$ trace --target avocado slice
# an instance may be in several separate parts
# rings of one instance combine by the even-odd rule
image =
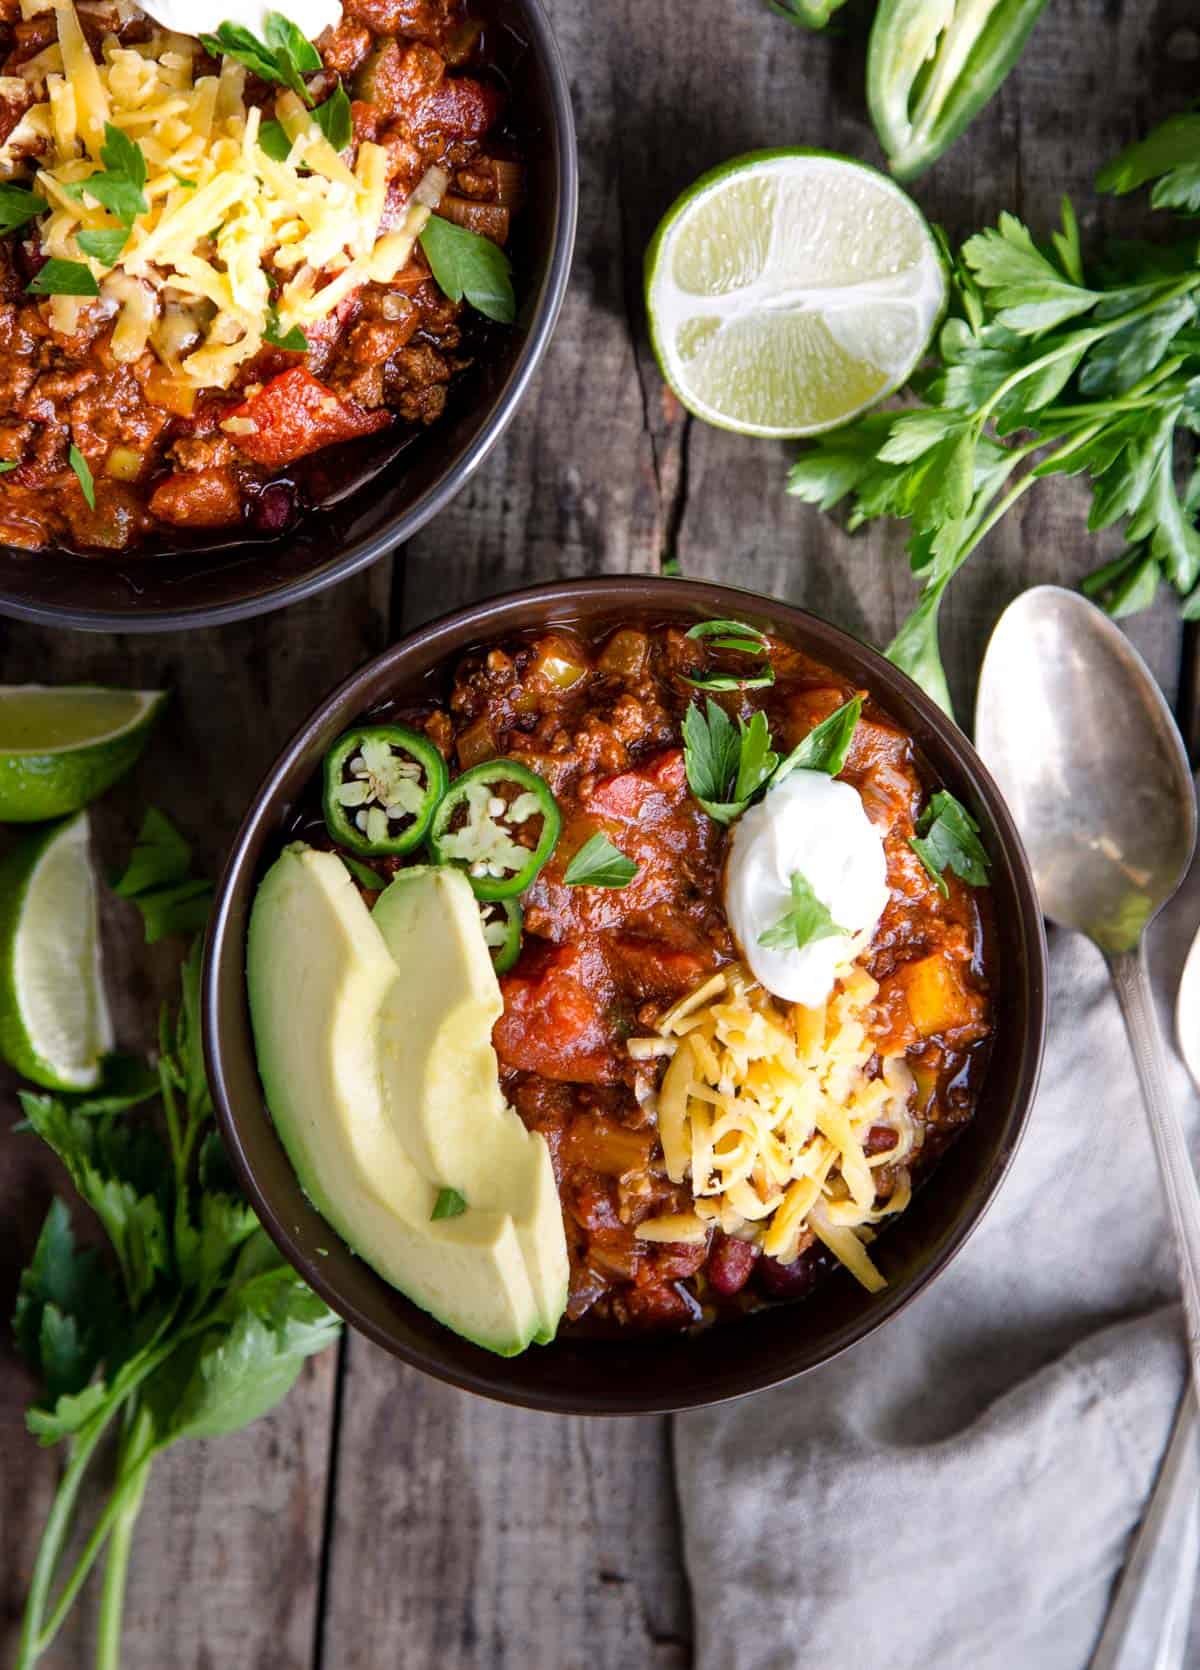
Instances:
[[[397,966],[340,858],[296,843],[285,850],[263,879],[253,905],[248,936],[248,992],[259,1070],[271,1115],[304,1190],[323,1217],[379,1274],[445,1325],[481,1346],[505,1356],[517,1354],[543,1331],[543,1317],[532,1288],[520,1239],[510,1213],[473,1204],[460,1217],[431,1221],[438,1188],[413,1161],[385,1105],[378,1044],[379,1012],[397,980]]]
[[[372,916],[400,972],[384,999],[380,1014],[380,1046],[385,1106],[403,1145],[423,1175],[460,1191],[471,1204],[511,1214],[540,1313],[539,1342],[553,1338],[567,1302],[568,1266],[565,1230],[548,1147],[542,1135],[530,1132],[502,1096],[491,1035],[504,1003],[482,929],[478,905],[465,874],[453,867],[412,867],[400,872],[376,902]]]

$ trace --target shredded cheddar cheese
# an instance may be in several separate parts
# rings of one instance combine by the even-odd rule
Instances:
[[[905,1162],[917,1143],[917,1130],[908,1110],[915,1082],[901,1054],[885,1058],[874,1075],[867,1070],[877,1052],[870,1026],[870,1009],[879,987],[862,967],[849,964],[827,1003],[818,1010],[778,1003],[738,964],[713,976],[660,1017],[656,1036],[629,1040],[630,1056],[639,1063],[669,1056],[657,1098],[657,1117],[666,1168],[672,1182],[690,1182],[695,1213],[666,1216],[640,1224],[636,1234],[647,1240],[696,1240],[698,1225],[755,1240],[766,1254],[790,1263],[807,1231],[815,1235],[873,1292],[886,1284],[865,1249],[873,1225],[906,1207],[912,1192]],[[883,1153],[869,1157],[865,1145],[868,1131],[879,1124],[896,1130],[898,1142]],[[901,1168],[888,1200],[877,1205],[874,1172],[883,1163]]]
[[[183,387],[229,387],[242,365],[260,351],[274,311],[280,333],[317,324],[368,279],[390,280],[406,265],[439,194],[423,191],[411,203],[401,224],[379,235],[388,187],[387,152],[374,142],[359,143],[352,168],[334,149],[294,92],[278,97],[275,114],[291,146],[285,160],[275,160],[261,145],[262,112],[244,101],[245,70],[226,58],[218,75],[195,75],[200,45],[188,37],[159,31],[148,42],[124,47],[109,36],[95,62],[71,0],[51,0],[59,38],[19,72],[44,97],[27,112],[0,155],[0,177],[33,152],[41,162],[33,185],[51,207],[41,229],[44,255],[86,264],[99,284],[102,301],[120,313],[112,344],[115,357],[131,362],[151,347]],[[100,167],[107,123],[138,144],[147,164],[146,212],[138,214],[114,268],[84,253],[76,241],[80,231],[115,231],[122,223],[86,192],[86,179]],[[185,308],[191,320],[185,348],[155,329],[168,304],[176,317]],[[81,304],[71,297],[53,297],[50,318],[55,330],[73,330]],[[85,186],[78,200],[63,188]]]

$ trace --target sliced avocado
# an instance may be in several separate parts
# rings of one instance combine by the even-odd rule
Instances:
[[[458,1217],[431,1221],[438,1188],[414,1164],[383,1102],[377,1027],[380,1008],[397,980],[397,967],[349,874],[338,857],[297,843],[287,848],[265,876],[254,900],[248,936],[248,993],[259,1068],[269,1110],[303,1187],[317,1209],[365,1261],[422,1308],[461,1335],[503,1356],[519,1353],[542,1331],[542,1316],[531,1287],[521,1244],[511,1217],[480,1202]]]
[[[471,1204],[512,1214],[542,1319],[538,1336],[543,1342],[554,1337],[567,1298],[568,1258],[560,1204],[547,1145],[542,1135],[530,1132],[503,1098],[490,1035],[504,1004],[482,927],[478,905],[465,874],[454,867],[413,867],[399,873],[377,901],[372,917],[401,973],[384,999],[379,1018],[384,1101],[402,1144],[420,1170],[435,1182],[459,1190]]]

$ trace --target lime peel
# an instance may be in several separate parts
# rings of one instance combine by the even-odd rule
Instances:
[[[96,882],[90,858],[88,814],[81,813],[26,836],[0,863],[0,1054],[25,1077],[46,1088],[59,1091],[90,1090],[100,1082],[103,1057],[113,1049],[113,1028],[103,985]]]
[[[139,758],[167,696],[163,691],[128,691],[95,686],[52,687],[25,685],[0,687],[0,821],[25,823],[44,821],[74,812],[104,791],[128,771]]]

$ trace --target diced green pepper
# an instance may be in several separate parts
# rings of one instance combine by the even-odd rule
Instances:
[[[409,851],[424,839],[449,780],[443,756],[427,737],[401,724],[356,728],[340,737],[326,755],[324,766],[324,817],[330,837],[337,844],[365,856],[397,855]]]
[[[1047,0],[880,0],[871,33],[868,54],[868,102],[877,134],[897,178],[908,179],[923,171],[949,147],[996,91],[1017,60]]]

